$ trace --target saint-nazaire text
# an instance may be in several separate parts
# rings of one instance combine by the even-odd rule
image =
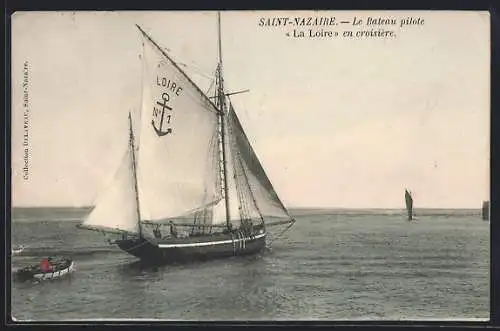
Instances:
[[[310,16],[308,17],[263,17],[259,18],[258,25],[261,27],[268,27],[291,26],[299,27],[312,26],[333,26],[338,24],[336,18],[331,16],[329,17],[314,17]]]

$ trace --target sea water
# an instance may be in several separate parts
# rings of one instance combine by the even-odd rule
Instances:
[[[75,262],[75,272],[66,279],[37,283],[12,283],[11,299],[12,315],[19,320],[141,319],[188,320],[394,320],[489,319],[489,289],[489,222],[481,220],[478,211],[429,210],[420,212],[417,223],[406,222],[403,211],[349,210],[293,210],[297,222],[283,237],[274,241],[270,250],[259,255],[183,265],[152,268],[141,266],[135,258],[108,244],[105,237],[98,233],[74,228],[88,211],[73,209],[43,209],[15,210],[12,225],[12,245],[25,244],[25,252],[12,258],[12,269],[38,262],[44,256],[70,255]]]

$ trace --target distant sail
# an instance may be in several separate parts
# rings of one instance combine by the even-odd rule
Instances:
[[[413,199],[409,191],[405,189],[405,200],[407,212],[409,222],[410,221],[413,219]]]
[[[490,207],[489,205],[489,201],[483,201],[482,208],[482,219],[485,220],[489,220],[489,211]]]
[[[112,230],[127,231],[133,233],[138,233],[138,222],[137,207],[134,186],[134,180],[131,148],[130,144],[111,183],[103,193],[97,200],[93,210],[80,226],[88,228],[94,228],[106,230]]]
[[[143,64],[144,68],[142,114],[138,151],[138,164],[137,168],[141,221],[155,221],[185,215],[204,206],[210,205],[222,198],[219,186],[219,177],[217,165],[218,150],[217,146],[218,122],[218,111],[211,102],[189,78],[148,39],[144,38],[144,49]]]

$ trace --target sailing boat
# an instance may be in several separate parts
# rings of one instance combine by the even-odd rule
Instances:
[[[489,201],[483,201],[482,208],[482,219],[485,220],[489,220]]]
[[[408,218],[408,222],[409,221],[415,220],[413,209],[413,199],[411,194],[406,188],[405,190],[405,201]]]
[[[111,242],[124,251],[145,261],[156,263],[181,262],[259,253],[266,247],[266,226],[287,225],[287,230],[295,223],[275,191],[250,143],[236,114],[229,96],[239,92],[227,93],[224,88],[219,13],[218,18],[218,47],[219,59],[216,71],[214,96],[208,97],[164,50],[137,24],[143,43],[143,82],[140,130],[137,143],[130,113],[129,115],[128,145],[121,164],[110,187],[96,203],[94,209],[78,228],[118,234],[119,238]],[[166,226],[168,231],[161,231]]]

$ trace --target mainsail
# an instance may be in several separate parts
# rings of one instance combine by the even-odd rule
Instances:
[[[138,175],[139,197],[142,220],[152,221],[181,216],[215,202],[221,199],[218,181],[216,162],[212,162],[217,156],[218,111],[211,102],[189,78],[180,70],[178,66],[155,45],[150,38],[145,36],[144,41],[144,78],[142,111],[138,160]]]
[[[406,188],[405,191],[405,200],[408,217],[408,220],[412,220],[413,218],[413,199],[410,193]]]

